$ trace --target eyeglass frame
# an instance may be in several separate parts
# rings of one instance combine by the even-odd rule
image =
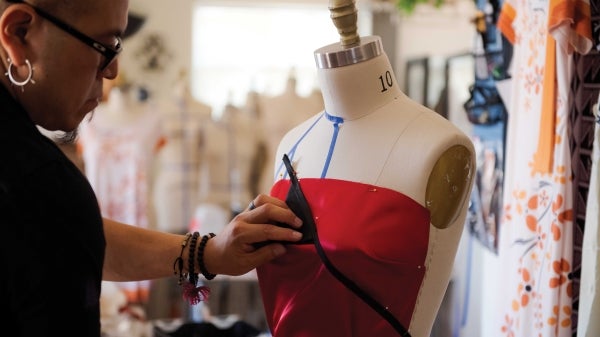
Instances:
[[[34,10],[38,15],[47,20],[59,28],[95,50],[105,57],[105,60],[100,67],[100,71],[105,70],[121,52],[123,49],[123,42],[121,37],[117,35],[116,38],[118,42],[116,49],[99,42],[96,40],[81,32],[72,26],[68,24],[38,7],[25,1],[13,0],[7,0],[8,2],[15,3],[22,3],[27,5],[34,9]]]

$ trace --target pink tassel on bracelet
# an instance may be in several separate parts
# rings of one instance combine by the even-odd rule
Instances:
[[[183,286],[183,298],[191,305],[195,305],[203,301],[207,301],[210,294],[210,290],[208,286],[203,286],[197,287],[191,283],[186,282]]]

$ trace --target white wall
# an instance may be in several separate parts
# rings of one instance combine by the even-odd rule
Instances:
[[[450,6],[444,6],[437,8],[430,6],[419,6],[412,15],[408,15],[402,14],[400,33],[400,38],[403,43],[402,50],[402,54],[408,57],[427,55],[448,55],[461,51],[470,50],[474,36],[474,26],[469,22],[475,13],[475,8],[472,0],[461,0]]]
[[[192,4],[194,0],[163,1],[153,0],[130,0],[130,11],[146,16],[146,21],[140,30],[135,35],[124,42],[125,49],[120,57],[120,70],[126,78],[136,83],[145,85],[155,94],[159,96],[170,95],[170,89],[177,78],[181,69],[189,69],[191,62],[191,48]],[[150,72],[144,71],[139,54],[142,50],[145,40],[149,35],[157,32],[162,37],[168,53],[168,59],[165,63],[165,67],[163,71]]]

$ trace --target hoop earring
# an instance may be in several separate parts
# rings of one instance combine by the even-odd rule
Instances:
[[[21,87],[21,90],[24,91],[24,86],[30,82],[35,85],[35,82],[32,77],[33,77],[33,68],[29,60],[25,58],[25,62],[28,68],[28,74],[26,78],[22,81],[17,81],[14,77],[12,73],[13,63],[12,61],[9,57],[7,60],[9,63],[7,72],[5,74],[9,79],[12,84],[16,86]]]

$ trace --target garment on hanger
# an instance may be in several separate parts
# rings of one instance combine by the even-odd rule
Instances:
[[[312,92],[310,96],[305,97],[298,94],[296,85],[297,83],[295,76],[291,75],[287,78],[285,89],[281,94],[274,96],[265,96],[261,97],[259,102],[261,139],[265,147],[266,158],[264,159],[267,164],[265,165],[261,175],[259,188],[261,193],[267,193],[274,182],[273,177],[273,167],[272,163],[277,162],[272,154],[276,153],[277,147],[282,137],[293,127],[323,110],[322,94],[316,90]]]
[[[572,308],[573,232],[571,165],[568,137],[568,128],[570,51],[575,49],[585,54],[591,46],[589,1],[585,0],[515,1],[509,0],[504,3],[498,27],[514,46],[512,65],[513,81],[507,131],[503,215],[500,228],[499,259],[504,278],[496,324],[499,334],[520,337],[543,336],[572,337]]]
[[[598,180],[600,176],[600,113],[598,110],[600,103],[600,99],[594,108],[594,115],[596,119],[594,134],[594,138],[592,158],[592,164],[586,209],[586,222],[583,240],[582,254],[581,277],[578,314],[577,337],[589,337],[600,336],[600,321],[597,320],[600,315],[600,297],[597,292],[600,287],[600,217],[600,185]]]
[[[156,211],[156,225],[159,230],[177,233],[183,233],[187,231],[198,203],[200,169],[204,156],[208,126],[211,122],[211,107],[193,98],[184,79],[181,83],[176,83],[175,93],[171,99],[164,104],[160,104],[156,109],[161,118],[161,126],[165,141],[157,157],[157,167],[155,180],[153,186],[153,201]]]
[[[259,142],[259,132],[256,128],[256,124],[249,111],[229,103],[225,106],[220,118],[216,121],[215,125],[220,134],[208,135],[215,138],[207,139],[207,152],[210,157],[206,159],[206,165],[203,169],[202,174],[207,174],[201,184],[203,184],[201,201],[208,201],[214,198],[214,193],[220,193],[222,201],[217,203],[231,212],[232,217],[236,215],[255,197],[249,193],[251,184],[249,180],[252,175],[252,164]]]
[[[512,47],[497,27],[498,17],[500,13],[500,0],[476,0],[478,10],[475,20],[475,39],[472,52],[474,60],[474,83],[469,88],[470,97],[463,105],[464,112],[472,127],[471,132],[477,153],[477,166],[476,181],[471,196],[467,221],[470,231],[484,246],[497,254],[498,227],[502,209],[505,131],[507,120],[506,104],[500,95],[497,85],[499,81],[509,78],[508,69]]]
[[[102,106],[97,109],[92,119],[83,122],[80,129],[79,145],[85,165],[85,174],[93,188],[98,199],[103,216],[124,223],[141,227],[150,227],[151,207],[149,203],[149,195],[151,187],[151,169],[153,159],[162,139],[159,127],[159,120],[155,114],[146,110],[136,111],[131,110],[111,111],[106,111],[107,106]],[[121,288],[127,296],[130,302],[145,302],[148,297],[150,281],[118,282]],[[121,113],[122,120],[118,118]],[[134,106],[127,105],[130,109]]]

